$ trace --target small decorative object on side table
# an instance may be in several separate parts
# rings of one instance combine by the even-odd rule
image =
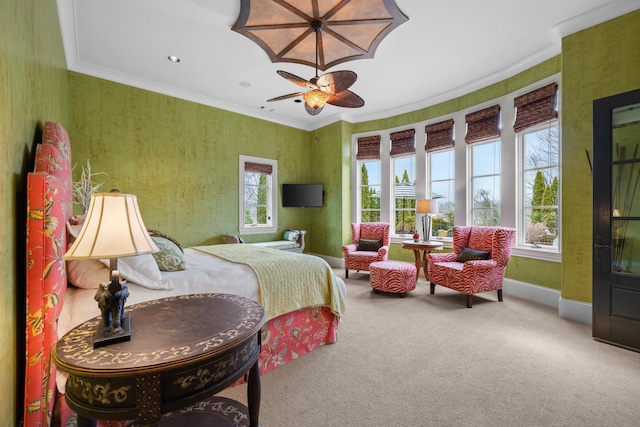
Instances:
[[[434,241],[402,241],[402,248],[405,249],[413,250],[415,256],[416,274],[416,279],[420,278],[419,277],[420,269],[422,267],[424,271],[425,278],[429,280],[428,276],[427,265],[427,259],[426,261],[427,254],[433,250],[438,250],[443,247],[443,243]]]
[[[248,418],[250,427],[259,427],[260,385],[258,362],[261,329],[266,319],[264,308],[255,301],[240,296],[225,294],[198,294],[172,297],[129,306],[129,312],[135,314],[136,321],[131,330],[136,339],[98,348],[93,347],[94,330],[101,321],[99,316],[74,328],[57,342],[52,350],[52,359],[59,369],[68,373],[65,397],[69,407],[78,413],[78,426],[93,425],[91,419],[120,420],[133,419],[143,425],[153,425],[163,420],[162,414],[170,413],[172,423],[180,424],[180,414],[171,413],[203,401],[229,386],[248,373]],[[215,425],[222,415],[211,410],[207,425]],[[183,412],[186,418],[190,412]]]

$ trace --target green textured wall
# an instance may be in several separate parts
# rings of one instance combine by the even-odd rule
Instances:
[[[221,243],[223,233],[238,233],[238,156],[242,154],[278,160],[279,190],[282,183],[308,183],[310,178],[310,140],[308,132],[143,90],[75,73],[70,73],[72,124],[68,129],[74,152],[74,161],[83,164],[89,158],[93,172],[106,172],[104,191],[114,188],[137,195],[140,209],[147,227],[157,229],[175,238],[186,246]],[[287,228],[301,228],[309,230],[311,218],[299,209],[283,208],[278,202],[279,233],[244,236],[248,242],[276,238]]]
[[[631,13],[564,38],[562,42],[562,160],[562,221],[563,245],[562,268],[562,294],[564,298],[590,302],[592,297],[592,178],[585,150],[592,154],[593,100],[640,88],[640,10]]]
[[[2,212],[0,219],[0,281],[4,290],[0,293],[0,390],[0,425],[17,426],[22,418],[24,371],[25,256],[26,174],[32,167],[32,154],[35,143],[41,139],[41,130],[44,122],[50,120],[68,123],[66,72],[55,1],[46,2],[31,0],[1,0],[0,32],[0,204]]]
[[[343,227],[343,220],[345,212],[350,212],[351,201],[350,196],[350,165],[351,157],[350,146],[345,144],[345,140],[351,140],[351,124],[344,122],[337,122],[310,133],[311,146],[310,157],[310,164],[311,182],[323,183],[325,190],[325,204],[323,208],[310,210],[313,218],[311,229],[313,234],[309,240],[311,252],[341,258],[341,252]]]

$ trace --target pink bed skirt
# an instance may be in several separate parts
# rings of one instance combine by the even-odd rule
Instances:
[[[339,318],[332,313],[329,307],[317,306],[284,314],[267,322],[266,327],[262,331],[262,345],[259,360],[260,373],[262,375],[311,351],[322,345],[331,344],[337,341]],[[61,426],[76,427],[76,420],[75,413],[67,406],[63,395],[60,395],[59,407]],[[97,426],[115,426],[120,427],[130,425],[132,421],[98,421]],[[237,384],[244,382],[240,380]]]

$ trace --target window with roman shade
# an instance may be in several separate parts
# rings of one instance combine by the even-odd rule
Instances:
[[[443,237],[451,237],[451,232],[454,225],[455,203],[455,175],[454,126],[454,118],[425,126],[426,139],[425,148],[427,155],[427,182],[430,189],[429,196],[436,199],[439,214],[432,219],[432,232],[434,236]],[[433,236],[425,236],[429,239]]]
[[[270,164],[266,164],[253,162],[245,162],[245,172],[251,172],[260,174],[271,175],[273,168],[274,167]]]
[[[530,127],[556,119],[558,118],[557,103],[557,98],[558,84],[554,82],[545,86],[517,97],[514,100],[514,106],[516,109],[516,117],[514,125],[514,130],[516,133]]]
[[[409,129],[390,133],[391,147],[389,155],[392,159],[393,169],[395,176],[393,189],[394,207],[393,211],[395,228],[392,234],[402,236],[411,235],[416,228],[415,223],[415,205],[416,201],[415,190],[416,177],[415,138],[415,129]]]
[[[390,157],[397,157],[415,154],[415,129],[409,129],[404,131],[394,132],[390,134],[391,146]]]
[[[379,134],[374,136],[362,137],[357,139],[357,152],[356,156],[357,160],[371,160],[380,158],[380,146],[381,138]]]
[[[467,131],[465,137],[465,143],[470,144],[492,140],[500,137],[500,105],[495,105],[466,115],[465,118],[467,125]]]
[[[277,228],[277,160],[246,156],[241,155],[239,159],[239,204],[239,229],[240,233],[276,232]]]
[[[520,177],[519,196],[520,205],[518,210],[519,216],[517,226],[518,245],[539,250],[559,253],[559,229],[558,224],[561,213],[558,191],[560,187],[560,146],[557,105],[558,84],[554,82],[514,98],[513,103],[516,110],[516,118],[514,124],[520,156],[517,158]]]
[[[453,132],[454,120],[450,119],[440,122],[425,126],[426,140],[425,148],[426,152],[431,152],[444,149],[453,148],[454,146]]]
[[[376,222],[380,221],[381,215],[381,190],[382,186],[381,177],[381,154],[380,150],[381,138],[380,134],[371,136],[361,137],[357,139],[357,147],[356,158],[358,165],[359,208],[359,222]]]

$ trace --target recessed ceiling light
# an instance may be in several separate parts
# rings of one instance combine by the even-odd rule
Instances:
[[[180,58],[174,55],[172,55],[168,56],[168,58],[171,62],[178,63],[181,61]]]
[[[245,88],[248,88],[252,86],[253,85],[249,82],[245,81],[241,81],[240,83],[239,81],[239,85]]]

